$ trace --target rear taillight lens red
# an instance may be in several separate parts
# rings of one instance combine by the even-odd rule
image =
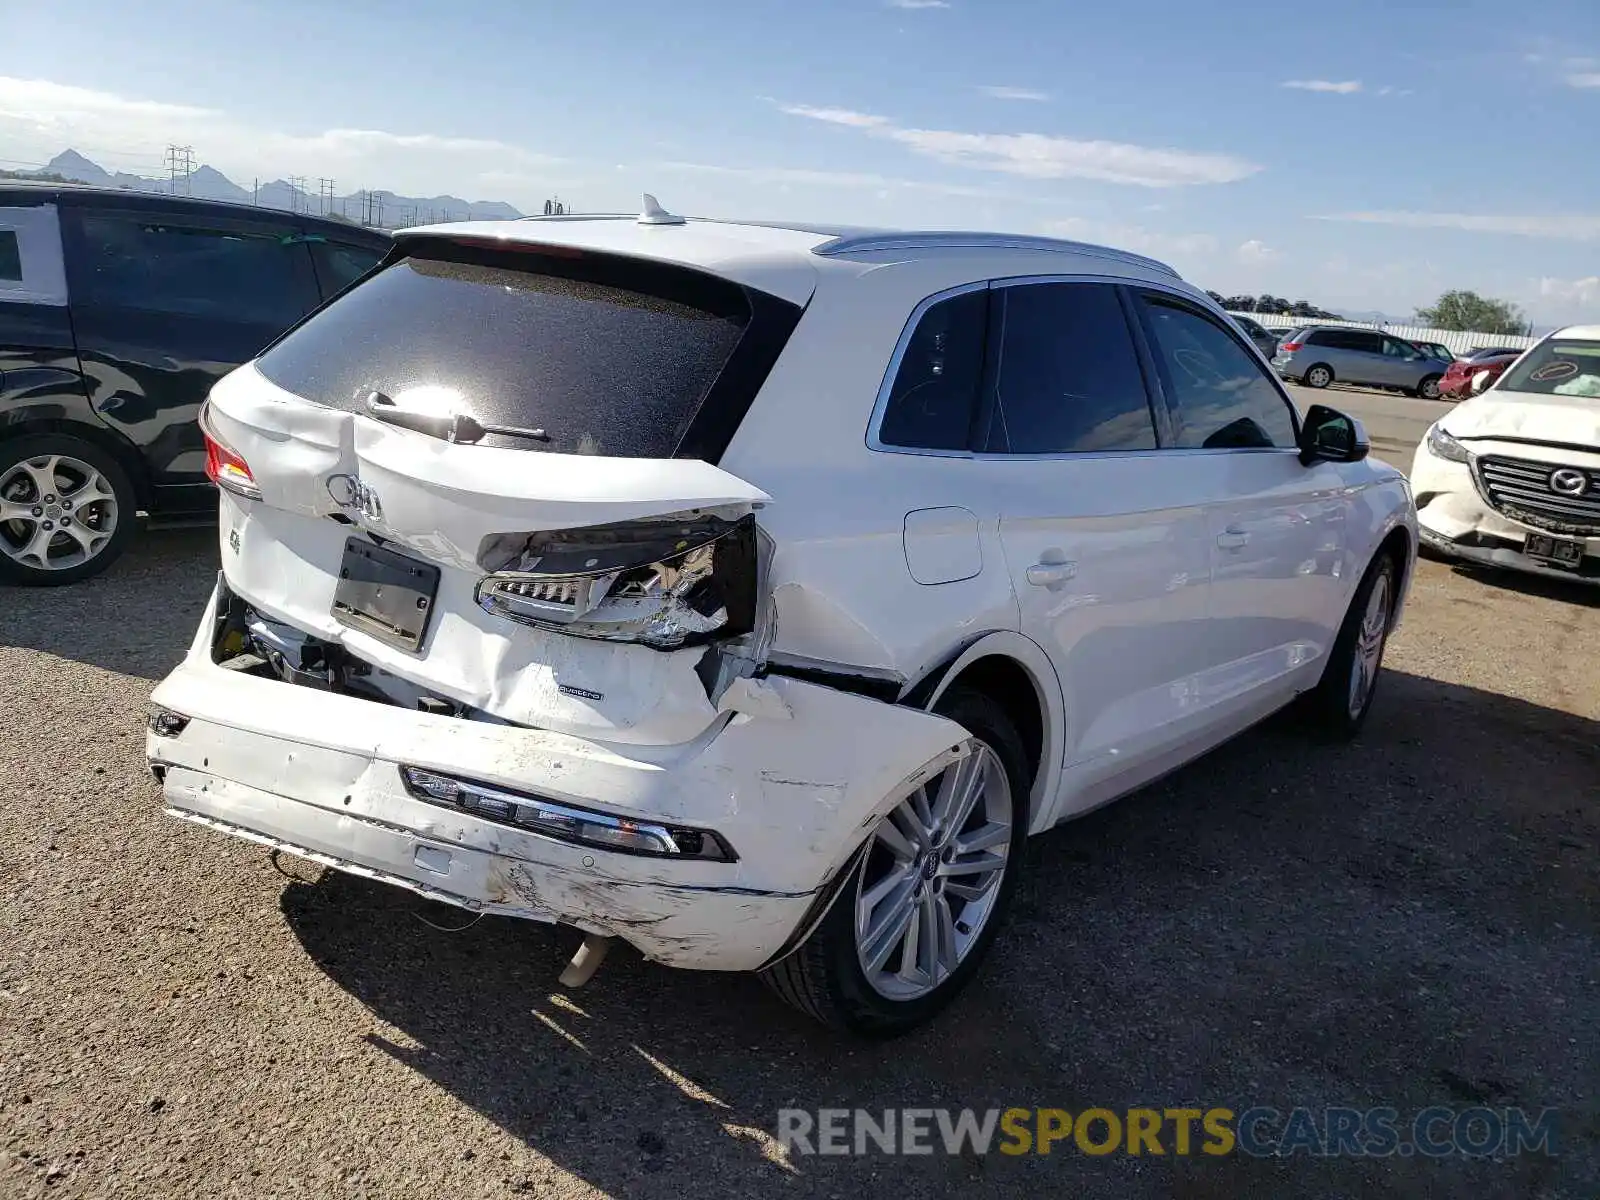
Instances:
[[[223,441],[216,433],[209,415],[209,404],[202,407],[199,424],[203,435],[206,452],[206,474],[218,487],[245,498],[260,499],[262,494],[245,459]]]
[[[1278,348],[1280,352],[1289,353],[1295,352],[1303,348],[1303,343],[1297,342],[1282,342]]]

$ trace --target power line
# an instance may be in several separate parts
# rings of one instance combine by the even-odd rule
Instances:
[[[291,175],[288,179],[291,195],[291,212],[296,213],[301,212],[300,201],[305,189],[306,177]],[[306,210],[309,211],[309,203]]]
[[[319,209],[323,215],[331,215],[333,210],[335,180],[331,178],[319,178]]]

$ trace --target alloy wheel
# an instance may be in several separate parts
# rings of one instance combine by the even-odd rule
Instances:
[[[55,571],[77,567],[99,555],[112,540],[121,514],[111,482],[91,464],[69,455],[50,454],[19,461],[0,474],[0,553],[22,565],[36,570]]]
[[[1012,844],[1014,807],[1009,779],[1000,758],[985,743],[974,741],[973,752],[912,793],[879,822],[858,879],[855,906],[856,945],[860,964],[870,986],[883,997],[899,1001],[915,1000],[930,993],[953,974],[979,940],[997,903]]]
[[[1351,717],[1359,719],[1369,699],[1381,665],[1390,614],[1391,590],[1390,575],[1386,572],[1378,572],[1357,632],[1349,683],[1348,710]]]

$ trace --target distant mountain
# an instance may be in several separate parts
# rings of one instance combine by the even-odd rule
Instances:
[[[71,148],[51,159],[41,173],[54,174],[69,180],[102,186],[111,186],[113,176],[102,168]]]
[[[394,228],[412,224],[469,220],[514,220],[524,215],[512,205],[497,201],[470,201],[448,194],[425,197],[412,197],[378,189],[370,193],[357,192],[333,197],[331,213],[358,222]],[[181,191],[194,197],[247,204],[284,211],[318,213],[323,209],[324,199],[279,178],[250,189],[239,185],[214,168],[203,164],[178,184]],[[99,186],[166,193],[173,186],[170,178],[150,178],[119,172],[113,174],[71,148],[53,158],[38,174]]]

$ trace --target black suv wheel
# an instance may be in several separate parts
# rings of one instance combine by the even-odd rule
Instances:
[[[48,433],[0,441],[0,581],[33,586],[69,584],[101,573],[122,553],[134,528],[137,500],[131,480],[113,456],[94,444],[64,434]]]

